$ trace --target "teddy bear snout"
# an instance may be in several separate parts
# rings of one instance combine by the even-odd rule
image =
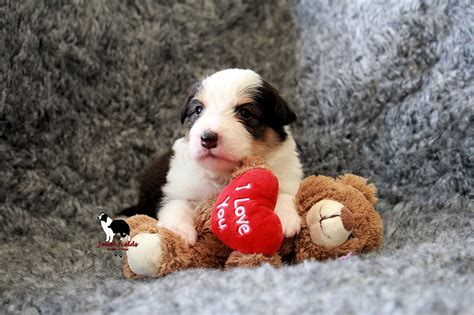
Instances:
[[[337,201],[328,199],[323,199],[312,206],[306,214],[306,221],[311,239],[315,244],[330,248],[336,247],[346,242],[350,235],[355,224],[354,216],[350,209],[346,207],[341,203]]]

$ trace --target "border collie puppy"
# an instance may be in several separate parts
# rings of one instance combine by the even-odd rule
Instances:
[[[115,235],[118,234],[121,238],[121,239],[125,238],[130,241],[130,228],[128,224],[123,220],[112,220],[106,213],[102,212],[97,217],[101,224],[101,226],[104,231],[106,235],[106,242],[112,242]]]
[[[275,210],[281,221],[285,237],[290,237],[300,232],[300,218],[295,210],[294,198],[302,178],[302,170],[296,149],[296,145],[287,126],[296,120],[296,116],[287,103],[272,86],[252,70],[228,69],[216,73],[197,83],[182,109],[180,117],[182,125],[187,121],[188,131],[184,137],[175,141],[172,152],[161,157],[144,172],[140,179],[140,193],[138,205],[123,210],[121,214],[127,216],[142,213],[155,217],[158,210],[159,225],[167,228],[179,234],[190,244],[194,244],[197,235],[193,223],[194,208],[212,193],[219,192],[228,181],[234,167],[245,157],[258,155],[265,159],[279,180],[279,193]]]

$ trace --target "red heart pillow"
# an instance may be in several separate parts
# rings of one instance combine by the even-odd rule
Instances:
[[[225,244],[231,248],[245,254],[260,254],[272,255],[276,253],[279,249],[283,240],[283,236],[281,223],[274,211],[278,194],[278,181],[271,171],[260,169],[253,169],[248,171],[236,178],[225,187],[219,196],[213,210],[211,220],[211,228],[214,234]]]

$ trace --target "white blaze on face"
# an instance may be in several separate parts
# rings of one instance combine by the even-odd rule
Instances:
[[[235,165],[242,158],[251,154],[253,139],[242,123],[237,120],[235,113],[235,106],[253,101],[249,92],[250,91],[260,86],[262,81],[259,75],[250,70],[232,69],[228,69],[216,73],[202,81],[200,89],[195,98],[202,102],[205,108],[199,119],[196,120],[189,133],[189,152],[192,158],[196,160],[204,167],[215,171],[230,171]],[[209,130],[218,134],[218,146],[210,150],[203,148],[201,144],[201,136],[203,132]]]

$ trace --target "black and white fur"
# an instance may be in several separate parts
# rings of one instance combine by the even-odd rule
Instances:
[[[102,212],[97,217],[100,222],[101,226],[104,231],[106,235],[106,242],[112,242],[115,235],[119,235],[121,239],[130,240],[130,228],[128,224],[123,220],[112,220],[106,213]]]
[[[282,223],[283,231],[286,237],[290,237],[300,232],[300,218],[295,210],[294,198],[302,178],[302,169],[296,149],[296,145],[287,126],[296,120],[296,115],[275,89],[252,70],[234,69],[227,69],[214,74],[197,83],[181,111],[181,123],[187,122],[188,130],[186,136],[175,141],[172,152],[162,157],[144,172],[140,180],[140,200],[138,205],[124,210],[121,214],[128,215],[143,213],[154,216],[158,209],[159,225],[179,233],[190,245],[195,243],[196,233],[193,223],[194,208],[211,193],[219,192],[228,181],[232,170],[243,157],[260,155],[265,159],[279,180],[279,193],[275,211]],[[169,169],[165,166],[169,160]]]

